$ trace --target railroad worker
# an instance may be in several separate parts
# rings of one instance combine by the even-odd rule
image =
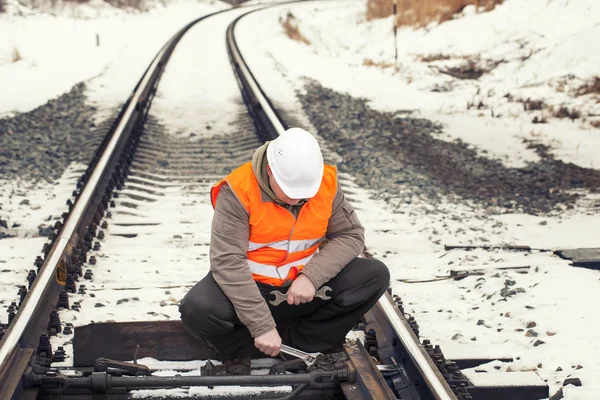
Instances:
[[[218,351],[229,374],[250,374],[250,359],[255,347],[269,356],[277,356],[282,343],[309,352],[327,352],[342,345],[346,334],[377,301],[389,286],[389,271],[383,263],[375,259],[357,258],[364,248],[364,230],[353,207],[344,196],[334,166],[324,165],[319,144],[311,134],[299,128],[290,128],[276,139],[263,145],[256,150],[251,161],[238,168],[210,189],[214,211],[210,249],[210,272],[187,293],[180,305],[181,317],[187,332]],[[275,307],[268,302],[274,289],[287,294],[287,301]],[[314,297],[315,291],[325,285],[332,289],[327,300]],[[325,238],[328,242],[319,249]]]

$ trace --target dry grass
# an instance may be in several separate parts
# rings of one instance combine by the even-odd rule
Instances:
[[[452,58],[454,58],[449,55],[443,54],[441,53],[437,53],[439,54],[419,55],[416,56],[418,61],[427,63],[431,62],[448,60]]]
[[[310,45],[310,41],[303,36],[298,27],[298,22],[292,13],[288,12],[285,19],[280,19],[280,22],[283,27],[285,31],[287,36],[294,40]]]
[[[369,67],[377,67],[383,69],[393,67],[396,65],[392,62],[383,62],[385,61],[377,62],[372,60],[372,59],[367,58],[363,60],[363,65]]]
[[[496,5],[500,4],[505,0],[398,0],[398,17],[397,21],[398,25],[420,26],[424,26],[432,22],[444,22],[452,19],[454,15],[461,12],[467,5],[474,5],[478,11],[488,11],[493,9]],[[367,19],[384,18],[390,16],[393,12],[393,0],[368,0],[367,5]]]
[[[22,60],[22,55],[21,57],[20,53],[17,48],[14,48],[12,53],[11,58],[12,62],[15,63],[21,60]]]

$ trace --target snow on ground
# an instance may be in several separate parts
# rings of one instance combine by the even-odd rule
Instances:
[[[521,167],[540,158],[523,140],[551,145],[551,153],[558,159],[589,168],[600,168],[600,130],[589,127],[590,118],[572,121],[553,118],[548,111],[523,111],[523,104],[513,101],[518,98],[539,100],[556,107],[562,105],[581,110],[582,115],[600,113],[600,107],[592,97],[571,97],[569,91],[597,73],[600,27],[600,4],[581,1],[535,1],[509,0],[492,12],[476,15],[468,8],[462,18],[425,29],[400,28],[398,37],[399,69],[364,66],[366,58],[376,63],[393,63],[392,19],[364,21],[364,2],[328,2],[278,7],[244,18],[236,31],[242,53],[268,96],[285,111],[302,108],[292,92],[303,91],[304,77],[317,80],[322,86],[370,100],[370,107],[384,111],[401,112],[408,110],[445,125],[441,139],[452,141],[458,138],[474,147],[480,155],[502,161],[507,167]],[[363,189],[348,187],[367,232],[367,248],[391,267],[394,292],[403,297],[406,311],[414,315],[421,326],[421,335],[443,346],[473,348],[521,358],[515,362],[502,365],[501,370],[537,370],[555,394],[566,377],[579,376],[584,386],[563,388],[566,399],[596,399],[600,389],[597,378],[600,366],[595,356],[600,350],[594,333],[600,326],[600,319],[593,309],[600,286],[598,272],[573,267],[549,252],[470,251],[444,251],[443,244],[524,244],[539,249],[597,247],[600,216],[594,205],[600,197],[589,194],[575,209],[558,211],[542,216],[518,214],[496,214],[470,204],[449,202],[436,209],[420,198],[409,204],[376,204]],[[436,70],[460,64],[463,56],[479,55],[481,60],[505,60],[478,80],[457,80]],[[484,271],[459,281],[447,280],[430,283],[401,283],[398,279],[426,280],[463,269]],[[311,42],[310,46],[287,38],[281,24],[289,12],[296,18],[301,34]],[[441,53],[454,58],[425,64],[417,57]],[[532,124],[532,118],[543,114],[548,118],[548,124]],[[499,268],[525,266],[521,273]],[[477,105],[481,100],[486,106],[466,108],[468,102]],[[513,102],[503,96],[510,92]]]
[[[73,163],[56,182],[52,183],[45,182],[34,184],[22,181],[12,182],[1,182],[0,187],[0,198],[1,216],[5,215],[10,216],[8,226],[11,237],[0,240],[0,302],[5,307],[15,300],[18,304],[17,285],[25,285],[28,272],[32,269],[37,272],[34,266],[35,256],[37,251],[41,252],[43,244],[47,242],[47,237],[40,235],[40,228],[54,226],[56,220],[61,219],[62,213],[68,211],[65,201],[70,198],[77,179],[84,173],[87,166],[81,164]],[[2,314],[0,321],[5,322]]]
[[[78,82],[90,80],[90,101],[106,107],[116,107],[123,103],[157,52],[176,31],[195,18],[230,6],[224,3],[212,1],[177,0],[165,6],[158,4],[148,12],[135,14],[112,8],[98,7],[92,9],[87,5],[74,9],[69,8],[56,15],[33,13],[25,15],[0,15],[0,86],[2,90],[0,97],[0,118],[30,110],[67,91]],[[16,51],[21,60],[13,62]]]
[[[230,6],[219,1],[174,1],[167,6],[157,5],[147,13],[132,13],[106,6],[103,2],[85,4],[75,8],[67,7],[56,15],[33,11],[21,6],[19,14],[0,14],[0,118],[6,118],[17,112],[26,112],[69,90],[78,82],[87,81],[88,102],[98,106],[97,121],[114,116],[115,109],[123,104],[158,51],[174,33],[195,18]],[[21,271],[18,280],[24,283],[28,271],[33,265],[31,248],[41,251],[45,238],[39,236],[37,227],[50,216],[54,219],[66,211],[65,203],[83,170],[80,165],[73,164],[57,182],[35,184],[25,181],[6,182],[0,179],[0,215],[22,226],[14,228],[10,227],[10,233],[26,239],[6,239],[0,241],[0,259],[3,270]],[[12,302],[16,297],[16,290],[1,290]],[[22,59],[12,63],[15,49]],[[30,203],[21,205],[17,201],[28,199]],[[100,46],[96,46],[96,34],[99,34]]]
[[[239,117],[238,112],[231,112],[236,109],[245,114],[246,109],[240,96],[239,86],[230,64],[229,57],[224,41],[227,27],[232,19],[232,15],[240,15],[255,7],[244,7],[237,10],[212,17],[190,29],[176,48],[166,68],[152,105],[152,115],[165,125],[173,136],[197,139],[207,136],[225,135],[231,132],[232,126]]]
[[[549,105],[565,104],[598,115],[598,106],[590,97],[571,98],[568,92],[596,72],[599,54],[597,3],[579,1],[508,0],[491,13],[476,15],[468,8],[462,18],[424,30],[400,29],[398,39],[399,69],[362,66],[367,57],[377,63],[394,61],[390,19],[364,22],[364,2],[307,4],[292,7],[302,33],[312,42],[310,46],[291,41],[282,32],[279,17],[287,14],[284,6],[243,19],[238,29],[239,44],[255,75],[279,104],[299,109],[293,90],[302,88],[302,76],[316,79],[327,87],[371,100],[371,106],[383,110],[409,110],[445,124],[445,140],[461,139],[476,147],[481,154],[502,160],[507,166],[520,166],[539,157],[523,143],[523,138],[549,144],[555,157],[583,166],[599,168],[600,131],[589,128],[589,121],[559,121],[547,115],[549,124],[531,124],[533,116],[542,117],[542,111],[523,112],[523,105],[504,97],[542,99]],[[491,270],[456,282],[450,280],[426,284],[394,282],[394,288],[421,325],[422,336],[443,345],[491,345],[521,358],[510,369],[534,369],[549,382],[553,394],[568,374],[582,378],[583,388],[566,387],[566,399],[593,399],[600,390],[596,377],[600,371],[594,334],[600,323],[589,305],[598,303],[598,273],[572,267],[547,252],[522,253],[501,251],[443,252],[443,243],[527,244],[537,248],[597,246],[597,229],[600,217],[588,208],[562,211],[543,217],[511,214],[491,215],[468,204],[445,204],[438,213],[430,213],[424,200],[405,205],[402,213],[393,213],[388,205],[370,200],[370,193],[351,184],[351,176],[345,182],[366,228],[369,250],[389,264],[393,279],[427,279],[457,269],[483,268]],[[26,111],[71,88],[77,82],[88,79],[90,101],[102,106],[101,112],[123,103],[148,63],[172,33],[194,17],[226,6],[219,4],[180,2],[139,15],[117,13],[92,20],[33,14],[19,17],[0,14],[0,116]],[[56,185],[46,184],[30,191],[25,184],[2,185],[2,211],[21,221],[20,238],[0,240],[0,269],[22,270],[21,283],[32,264],[30,248],[42,248],[43,238],[35,237],[37,226],[49,215],[57,216],[64,211],[64,202],[74,185],[79,166],[73,166]],[[177,317],[176,302],[186,292],[184,287],[152,293],[107,293],[111,302],[129,297],[131,309],[123,308],[123,315],[102,315],[104,307],[97,308],[96,320],[125,317],[135,309],[133,297],[165,304],[154,318]],[[462,56],[479,54],[481,60],[506,61],[476,81],[456,81],[436,70],[462,63]],[[148,273],[171,260],[181,241],[193,241],[206,250],[206,231],[197,237],[164,231],[160,249],[148,255]],[[189,98],[181,98],[177,105],[166,104],[167,88],[156,97],[155,110],[165,116],[190,106]],[[196,280],[178,264],[178,274],[155,275],[167,285],[184,273],[186,282]],[[454,58],[423,64],[417,56],[442,53]],[[188,216],[199,227],[207,227],[209,211]],[[527,274],[497,270],[497,266],[529,266]],[[20,205],[10,191],[26,191],[30,204]],[[188,114],[173,125],[176,133],[187,127]],[[16,290],[2,287],[6,302],[16,299]],[[103,284],[122,284],[117,273]],[[467,110],[466,103],[484,103],[484,107]],[[16,48],[23,60],[11,63]],[[188,70],[183,66],[170,69],[184,75]],[[2,285],[15,283],[2,274]],[[100,47],[95,47],[96,33],[100,34]],[[26,91],[14,82],[30,84]],[[544,340],[543,345],[533,347],[534,340]],[[538,337],[525,335],[532,328]],[[188,57],[201,61],[201,53]]]
[[[600,114],[600,104],[591,96],[573,97],[569,93],[598,73],[597,67],[600,63],[600,42],[594,39],[600,35],[600,3],[585,1],[509,0],[489,13],[475,14],[472,7],[467,7],[463,17],[440,25],[418,30],[403,28],[398,31],[398,70],[394,68],[394,41],[392,31],[392,19],[365,21],[363,2],[348,2],[341,8],[337,2],[275,8],[242,21],[240,28],[246,47],[266,48],[267,59],[274,55],[293,82],[299,76],[312,77],[331,89],[370,99],[372,107],[385,111],[412,110],[426,118],[440,121],[446,125],[444,137],[448,140],[460,139],[475,146],[482,154],[502,160],[507,166],[521,166],[528,161],[537,161],[537,154],[524,143],[523,139],[550,145],[556,158],[588,168],[599,168],[598,154],[593,150],[600,147],[600,129],[591,128],[590,122],[599,118],[586,116]],[[480,60],[480,64],[499,63],[494,69],[477,80],[458,80],[438,71],[465,63],[464,57]],[[547,105],[557,108],[564,104],[570,109],[580,110],[585,119],[557,121],[547,110],[523,112],[523,105],[516,99],[544,100]],[[300,31],[312,45],[290,40],[282,32],[280,20],[286,16],[288,9],[292,9]],[[446,55],[451,59],[427,63],[419,61],[419,56]],[[392,66],[388,68],[364,67],[365,60]],[[247,27],[254,26],[260,20],[260,35],[253,34]],[[548,119],[548,124],[532,124],[533,117],[541,119],[542,115]],[[302,82],[296,82],[296,88],[301,88]],[[476,105],[467,110],[467,103]]]

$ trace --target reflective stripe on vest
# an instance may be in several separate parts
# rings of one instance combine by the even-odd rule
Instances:
[[[283,240],[275,242],[267,243],[259,243],[249,242],[249,246],[248,251],[253,251],[262,248],[266,247],[279,250],[284,250],[289,252],[293,252],[302,251],[321,243],[326,237],[322,237],[318,239],[296,240]]]
[[[271,265],[262,264],[249,260],[248,259],[248,264],[252,273],[257,275],[261,275],[266,277],[273,278],[285,281],[287,278],[291,269],[295,267],[300,271],[304,265],[308,263],[312,259],[313,255],[312,254],[304,258],[293,262],[291,262],[278,267]]]

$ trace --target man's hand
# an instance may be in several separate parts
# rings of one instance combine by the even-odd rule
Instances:
[[[313,284],[311,280],[303,274],[300,274],[294,281],[287,292],[287,300],[288,304],[293,305],[291,304],[298,305],[304,303],[311,302],[315,294],[316,289]]]
[[[273,329],[265,334],[259,336],[254,339],[255,346],[262,352],[269,356],[273,357],[277,355],[280,351],[282,340],[277,330]]]

